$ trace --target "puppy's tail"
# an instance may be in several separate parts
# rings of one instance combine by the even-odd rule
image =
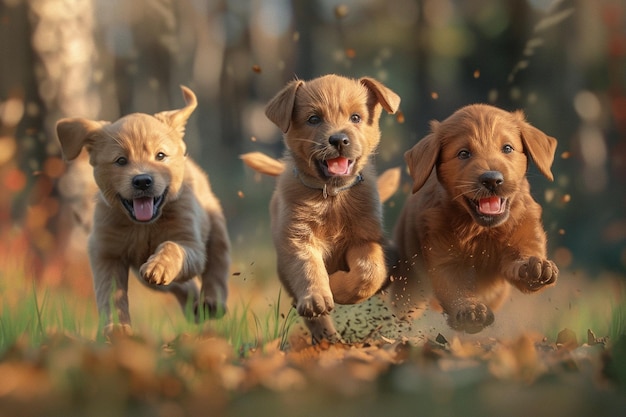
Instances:
[[[249,153],[243,154],[240,157],[246,165],[260,173],[272,176],[278,176],[285,170],[285,165],[280,161],[270,157],[260,152],[253,152]]]
[[[285,169],[285,165],[280,161],[270,157],[260,152],[252,152],[240,155],[240,157],[246,165],[258,172],[271,176],[279,176]],[[388,200],[399,188],[401,174],[401,170],[398,166],[385,171],[377,178],[377,186],[381,202]]]

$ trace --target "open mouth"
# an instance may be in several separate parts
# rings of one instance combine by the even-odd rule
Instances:
[[[476,221],[483,226],[496,226],[504,222],[508,217],[508,199],[500,196],[491,196],[473,200],[466,198],[470,206],[474,208],[473,214]]]
[[[139,222],[149,222],[157,218],[159,214],[159,211],[165,199],[168,190],[166,189],[162,195],[155,197],[138,197],[130,200],[120,197],[123,205],[130,214],[131,218]]]
[[[352,175],[352,169],[354,165],[354,161],[344,157],[340,157],[324,160],[320,162],[321,167],[323,172],[325,176],[329,177],[338,176],[345,176]]]

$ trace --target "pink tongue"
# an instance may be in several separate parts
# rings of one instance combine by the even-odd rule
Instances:
[[[483,198],[479,200],[479,211],[484,214],[494,215],[496,214],[500,214],[502,210],[501,203],[501,199],[498,197],[491,197],[487,198]]]
[[[349,166],[349,159],[342,157],[326,160],[328,168],[328,172],[333,175],[348,175]]]
[[[147,221],[152,219],[153,215],[153,198],[137,198],[133,200],[133,206],[135,217],[138,221]]]

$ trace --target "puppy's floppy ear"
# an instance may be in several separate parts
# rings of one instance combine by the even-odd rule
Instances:
[[[527,122],[522,111],[516,111],[514,114],[518,121],[520,130],[521,137],[525,150],[534,162],[542,174],[552,182],[554,178],[550,169],[553,162],[557,143],[556,139],[547,135],[540,130],[534,127]]]
[[[180,109],[160,112],[154,115],[154,117],[174,128],[181,136],[184,135],[186,122],[197,106],[197,98],[191,89],[181,85],[181,88],[186,105],[186,106]]]
[[[270,100],[265,109],[265,113],[269,120],[271,121],[279,127],[283,133],[286,133],[289,129],[291,122],[297,89],[305,82],[298,79],[290,82],[278,93]]]
[[[391,114],[395,113],[398,109],[400,104],[401,98],[394,92],[375,79],[368,77],[364,77],[359,79],[360,82],[376,95],[378,101],[387,112]]]
[[[439,123],[435,121],[431,121],[431,133],[422,139],[409,150],[405,152],[404,157],[408,167],[411,176],[414,182],[412,192],[415,193],[423,186],[434,168],[440,153],[440,146],[441,142],[436,131]]]
[[[105,125],[109,123],[90,120],[82,118],[65,118],[58,121],[56,125],[57,135],[61,146],[63,157],[66,161],[71,161],[78,157],[84,145],[88,147],[94,138],[94,133],[98,132]]]

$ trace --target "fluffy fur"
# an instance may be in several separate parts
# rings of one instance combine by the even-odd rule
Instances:
[[[380,139],[379,118],[383,109],[393,114],[399,106],[400,97],[376,80],[369,78],[354,80],[332,74],[306,82],[299,80],[288,83],[266,106],[266,116],[284,132],[284,140],[287,148],[281,169],[266,161],[264,165],[269,175],[279,174],[270,206],[272,236],[277,253],[278,275],[283,285],[293,298],[298,314],[304,318],[315,342],[325,338],[334,342],[340,338],[329,315],[335,304],[352,304],[364,301],[379,291],[387,281],[382,223],[382,210],[377,188],[376,174],[371,159]]]
[[[546,257],[546,236],[541,223],[541,207],[531,196],[526,174],[529,159],[533,160],[541,173],[551,180],[553,176],[550,170],[557,142],[526,122],[522,112],[509,112],[487,105],[478,104],[464,107],[442,122],[431,122],[431,133],[404,154],[413,182],[413,194],[408,199],[396,225],[394,238],[401,258],[395,273],[399,279],[394,285],[395,301],[403,311],[419,309],[420,293],[431,286],[435,297],[443,309],[452,328],[470,333],[479,332],[494,321],[493,311],[505,298],[510,284],[527,294],[557,283],[558,267]]]
[[[114,332],[131,333],[127,288],[129,269],[135,270],[142,281],[153,288],[172,292],[184,308],[188,302],[193,306],[196,319],[218,315],[224,311],[227,294],[230,246],[224,217],[219,202],[212,192],[207,176],[186,154],[186,147],[183,139],[186,122],[197,105],[195,94],[186,87],[181,87],[186,104],[182,109],[162,112],[154,115],[133,113],[112,123],[76,118],[61,119],[57,124],[57,132],[65,159],[71,161],[78,157],[83,147],[87,149],[95,180],[99,190],[88,248],[98,309],[105,334],[109,335]],[[201,290],[199,295],[196,276],[201,278]]]

